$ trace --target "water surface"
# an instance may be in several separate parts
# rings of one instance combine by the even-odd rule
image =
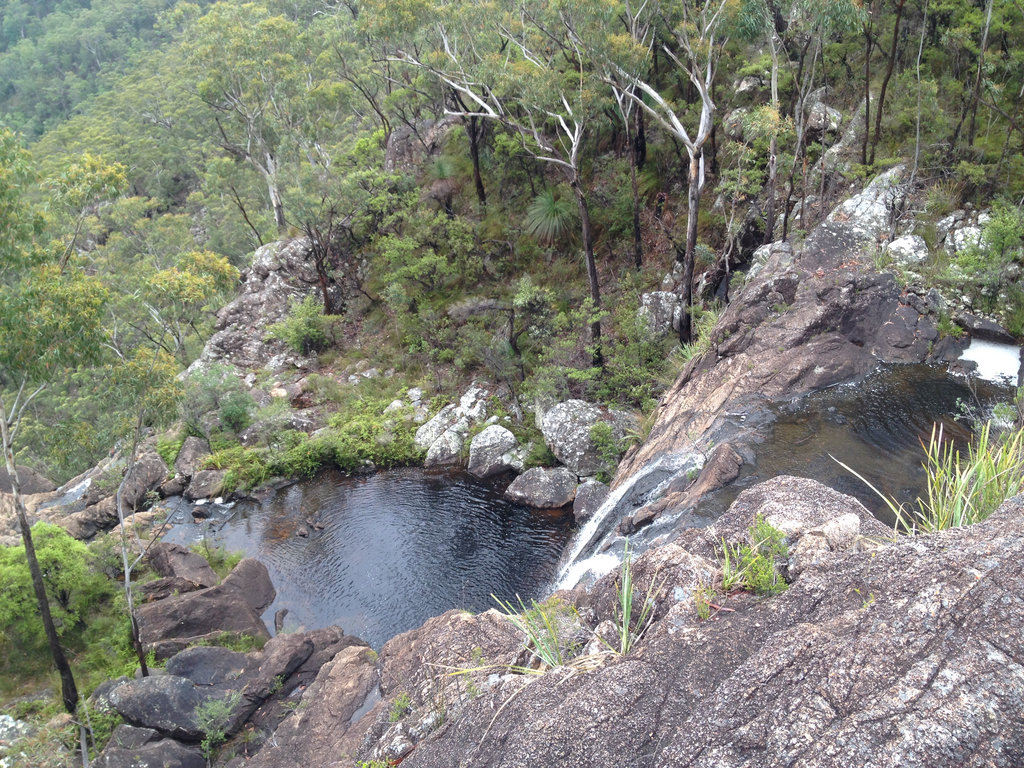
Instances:
[[[504,484],[486,485],[465,474],[430,474],[417,469],[384,472],[357,479],[330,472],[279,491],[263,501],[239,501],[225,522],[176,524],[164,539],[189,545],[203,536],[230,549],[242,551],[266,564],[278,596],[263,617],[271,627],[276,610],[288,608],[285,629],[312,628],[335,624],[378,647],[394,635],[420,625],[426,619],[455,607],[478,611],[495,606],[491,593],[503,599],[539,597],[549,584],[570,531],[571,514],[545,512],[510,503],[501,496]]]

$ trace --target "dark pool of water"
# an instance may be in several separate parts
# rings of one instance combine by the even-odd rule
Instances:
[[[545,513],[503,500],[503,484],[488,485],[462,474],[430,474],[420,470],[399,470],[353,479],[332,472],[278,491],[265,500],[238,502],[225,522],[175,524],[164,539],[190,545],[204,536],[216,543],[258,558],[267,566],[278,596],[263,617],[271,627],[276,610],[287,607],[286,629],[323,627],[334,623],[378,647],[393,636],[453,607],[479,611],[495,606],[491,593],[503,599],[539,597],[551,580],[570,532],[571,514]]]
[[[714,500],[713,507],[726,507],[741,489],[783,473],[812,478],[862,500],[883,522],[894,523],[886,505],[859,480],[840,466],[831,456],[855,469],[885,494],[910,504],[924,491],[923,448],[935,424],[942,424],[944,435],[964,446],[969,438],[970,413],[984,417],[994,403],[1011,398],[1012,389],[948,374],[942,369],[921,365],[885,365],[859,383],[825,389],[776,409],[777,419],[760,430],[760,443],[754,446],[755,462],[744,467],[739,480]],[[714,516],[720,511],[710,507],[705,513]]]

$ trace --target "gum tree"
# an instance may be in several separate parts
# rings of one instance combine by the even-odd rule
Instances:
[[[589,56],[564,29],[559,16],[548,7],[532,3],[507,3],[492,5],[441,3],[428,15],[437,21],[421,28],[419,44],[400,46],[393,58],[430,72],[457,97],[464,107],[449,114],[495,121],[520,139],[523,150],[538,160],[560,170],[572,190],[578,210],[593,317],[589,327],[595,365],[601,363],[600,288],[594,253],[594,239],[583,167],[583,152],[591,124],[600,111],[599,82],[594,79]]]
[[[28,153],[20,147],[17,135],[0,129],[0,444],[11,483],[13,507],[24,545],[34,591],[52,658],[61,678],[63,706],[70,714],[76,711],[79,697],[73,674],[58,637],[50,609],[21,490],[13,447],[24,415],[30,404],[48,385],[71,368],[98,354],[102,335],[100,319],[105,292],[97,281],[72,267],[61,269],[60,255],[49,251],[37,241],[42,232],[42,219],[26,202],[25,193],[34,180]]]

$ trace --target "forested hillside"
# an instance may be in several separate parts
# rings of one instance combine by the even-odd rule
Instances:
[[[972,250],[941,259],[927,280],[967,285],[979,311],[994,312],[1018,334],[1024,325],[1024,295],[1006,270],[1020,255],[1024,70],[1024,8],[995,0],[784,1],[728,0],[633,5],[582,0],[557,3],[306,2],[128,3],[98,0],[90,5],[7,2],[0,11],[0,115],[32,154],[16,161],[25,173],[4,189],[38,214],[37,226],[4,243],[96,281],[105,294],[100,320],[107,334],[96,359],[32,401],[19,439],[20,457],[62,479],[88,466],[137,420],[138,386],[118,395],[107,383],[136,364],[170,376],[193,360],[253,249],[278,238],[309,236],[323,288],[314,337],[327,365],[370,353],[351,348],[370,338],[377,364],[400,370],[411,382],[429,374],[444,388],[478,374],[508,386],[516,400],[567,391],[642,408],[651,405],[669,349],[645,334],[635,317],[639,298],[677,264],[673,287],[693,309],[678,321],[680,342],[691,343],[726,293],[724,279],[764,241],[800,238],[841,193],[889,166],[906,162],[912,182],[898,209],[932,223],[964,203],[997,210],[992,235]],[[171,421],[178,414],[148,409],[144,420]],[[3,384],[18,389],[18,371],[5,369]],[[26,276],[7,272],[6,291]]]

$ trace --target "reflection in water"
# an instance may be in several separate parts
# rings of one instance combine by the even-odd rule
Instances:
[[[279,596],[265,614],[269,626],[277,609],[288,608],[286,628],[311,628],[336,624],[378,646],[397,633],[419,626],[425,619],[455,607],[481,611],[493,606],[492,593],[503,599],[539,596],[551,578],[569,533],[571,516],[539,512],[505,501],[498,490],[464,475],[428,475],[417,469],[379,473],[358,480],[331,473],[283,489],[264,502],[238,502],[234,517],[208,537],[232,550],[242,550],[266,564]],[[164,539],[188,544],[202,534],[198,525],[188,524],[174,527]]]
[[[784,473],[815,479],[842,492],[856,496],[884,522],[894,523],[886,506],[862,483],[831,459],[830,455],[858,471],[880,490],[902,502],[912,503],[924,490],[923,443],[927,443],[934,423],[942,423],[944,434],[964,445],[970,437],[969,428],[956,419],[968,409],[980,415],[995,402],[1009,398],[1013,392],[985,381],[972,383],[924,365],[887,365],[860,382],[820,391],[780,408],[777,421],[762,430],[763,442],[755,446],[756,465],[745,466],[740,479],[726,493],[718,494],[712,505],[718,509],[704,509],[701,513],[716,515],[745,487]]]

